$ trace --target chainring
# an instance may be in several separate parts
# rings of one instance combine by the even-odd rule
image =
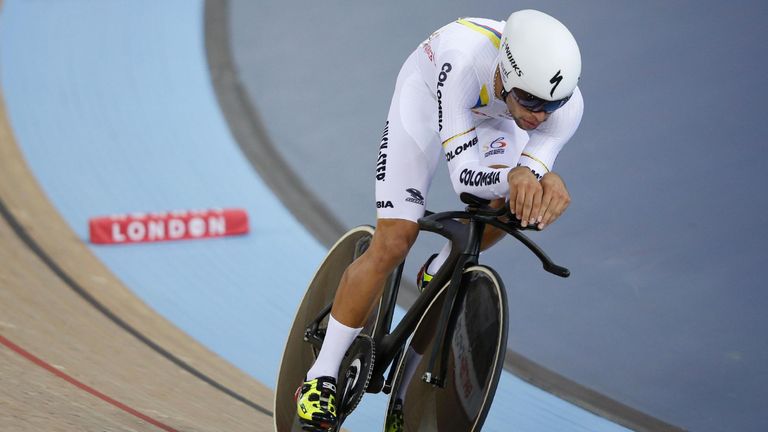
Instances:
[[[375,349],[373,340],[369,335],[361,334],[355,339],[346,353],[341,365],[339,372],[338,392],[339,408],[339,427],[343,420],[356,408],[361,400],[370,381],[372,374],[375,357]]]

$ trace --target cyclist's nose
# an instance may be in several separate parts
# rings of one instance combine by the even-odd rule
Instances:
[[[539,111],[541,112],[534,112],[532,113],[536,119],[539,123],[543,122],[548,118],[549,114],[543,111]]]

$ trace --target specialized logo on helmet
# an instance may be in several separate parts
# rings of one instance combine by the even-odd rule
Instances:
[[[412,196],[407,198],[404,201],[414,203],[419,205],[423,205],[424,203],[424,198],[421,192],[418,190],[414,188],[409,188],[405,190]]]
[[[504,49],[506,56],[514,70],[515,74],[519,77],[525,75],[516,62],[509,48],[509,45],[506,40],[504,44]],[[512,71],[505,71],[505,76],[508,76]]]
[[[442,96],[441,87],[445,86],[444,82],[448,79],[448,74],[452,69],[452,65],[449,63],[444,63],[442,66],[441,71],[438,77],[437,89],[438,113],[438,121],[439,131],[443,130],[442,129],[442,118],[443,120],[442,102],[441,100]]]
[[[555,75],[551,78],[549,82],[554,85],[551,90],[550,92],[550,96],[552,96],[556,88],[560,83],[562,81],[563,77],[561,74],[561,70],[558,70]]]

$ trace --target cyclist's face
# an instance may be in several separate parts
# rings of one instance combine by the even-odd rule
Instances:
[[[506,101],[507,109],[519,127],[524,130],[532,130],[537,128],[542,123],[547,120],[550,114],[543,111],[537,112],[530,111],[519,104],[512,95],[508,96]],[[497,67],[495,89],[501,89],[502,85],[499,69]],[[499,90],[497,90],[497,97],[501,98]]]
[[[547,120],[550,114],[543,111],[535,112],[529,110],[523,107],[516,101],[514,97],[510,96],[506,99],[506,104],[509,112],[512,116],[519,127],[525,130],[534,130],[542,123]]]

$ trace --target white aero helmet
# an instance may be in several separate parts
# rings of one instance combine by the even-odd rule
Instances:
[[[572,34],[561,22],[547,14],[534,10],[523,10],[512,13],[509,17],[504,28],[500,44],[500,73],[506,96],[516,88],[528,93],[543,101],[561,101],[560,107],[571,96],[578,83],[581,71],[581,58],[578,46]],[[550,112],[557,108],[551,106],[543,108]]]

